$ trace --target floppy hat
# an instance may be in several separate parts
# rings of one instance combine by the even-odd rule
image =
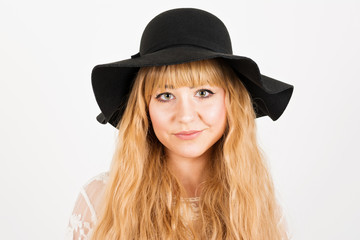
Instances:
[[[282,115],[290,100],[293,90],[293,86],[261,74],[257,64],[249,57],[233,55],[230,36],[223,22],[211,13],[199,9],[189,8],[179,8],[166,11],[158,15],[149,22],[142,35],[140,46],[140,51],[129,59],[95,66],[92,71],[92,85],[96,100],[102,112],[97,117],[98,121],[103,124],[109,123],[116,127],[126,107],[133,81],[139,68],[147,66],[156,66],[169,65],[214,58],[222,58],[229,64],[242,81],[251,96],[256,117],[269,116],[274,122]]]

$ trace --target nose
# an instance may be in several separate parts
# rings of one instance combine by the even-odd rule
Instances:
[[[180,123],[187,123],[191,122],[195,119],[196,115],[196,108],[195,103],[191,101],[189,97],[182,97],[181,99],[180,97],[176,107],[177,109],[177,117]]]

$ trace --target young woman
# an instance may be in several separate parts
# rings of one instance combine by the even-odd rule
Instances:
[[[116,148],[109,172],[102,173],[85,184],[79,195],[69,225],[69,239],[270,239],[288,239],[280,207],[276,200],[273,183],[263,155],[256,141],[256,118],[268,115],[274,122],[284,111],[293,93],[293,86],[262,75],[255,62],[248,58],[232,54],[230,38],[224,24],[214,15],[198,9],[173,9],[156,16],[147,26],[143,34],[139,53],[126,60],[97,66],[93,69],[92,80],[95,96],[102,112],[97,119],[102,123],[108,122],[119,130]]]

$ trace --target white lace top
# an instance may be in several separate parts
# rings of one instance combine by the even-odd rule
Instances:
[[[105,189],[105,185],[109,177],[108,172],[104,172],[92,178],[85,184],[81,187],[72,213],[69,220],[66,232],[65,240],[86,240],[90,239],[94,226],[97,220],[98,212],[100,208],[100,202],[101,198],[104,193]],[[190,219],[194,220],[199,217],[199,209],[196,203],[201,199],[197,198],[186,198],[186,200],[190,202],[191,209],[188,211],[184,203],[181,207],[181,214],[190,214]],[[283,227],[287,228],[285,224],[284,218],[282,217],[279,223]],[[185,201],[183,198],[181,201]]]
[[[66,240],[85,240],[90,239],[94,226],[97,220],[98,212],[100,208],[100,202],[101,198],[104,193],[105,189],[105,185],[109,177],[108,172],[104,172],[90,179],[86,184],[81,187],[72,213],[70,217],[66,232]],[[190,219],[194,220],[198,217],[199,211],[196,203],[200,200],[197,196],[196,198],[186,198],[186,200],[190,202],[191,212]],[[185,208],[185,203],[181,207],[181,212],[183,215]],[[186,201],[183,198],[182,201]],[[190,213],[187,210],[186,213]]]

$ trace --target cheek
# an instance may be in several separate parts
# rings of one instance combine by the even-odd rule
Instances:
[[[166,120],[166,114],[164,114],[161,110],[161,109],[154,107],[153,108],[151,102],[149,105],[149,111],[150,119],[152,123],[154,130],[155,133],[157,134],[161,131],[165,130],[166,125],[167,127]]]
[[[218,105],[212,107],[212,111],[209,111],[208,116],[208,118],[212,120],[213,122],[217,122],[224,118],[225,116],[226,110],[225,112],[224,106]]]
[[[210,105],[205,108],[202,109],[204,110],[203,112],[204,120],[210,125],[220,124],[220,125],[224,124],[224,123],[226,119],[226,110],[225,101],[217,101],[219,102],[214,102],[214,103]]]

